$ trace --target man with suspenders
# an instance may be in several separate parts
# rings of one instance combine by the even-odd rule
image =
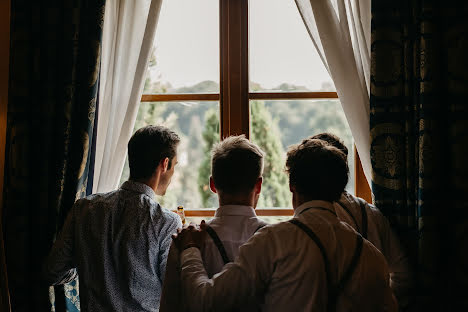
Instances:
[[[408,298],[408,292],[411,285],[411,276],[407,257],[402,249],[398,238],[393,231],[386,217],[373,205],[368,203],[363,199],[344,191],[339,200],[334,203],[335,210],[339,219],[349,224],[366,239],[370,241],[385,257],[389,266],[391,286],[399,302],[400,306],[406,306]],[[324,141],[340,150],[347,156],[349,151],[339,137],[329,133],[322,133],[311,137],[308,139],[319,139]]]
[[[222,311],[243,310],[246,304],[254,298],[262,305],[262,311],[397,311],[397,305],[389,284],[388,268],[382,254],[369,242],[348,225],[337,218],[333,203],[340,198],[348,179],[348,169],[345,155],[341,151],[321,140],[308,140],[289,148],[286,164],[291,192],[293,196],[294,218],[288,222],[284,222],[262,228],[240,248],[238,256],[234,262],[227,264],[221,272],[209,278],[203,264],[202,252],[206,237],[205,223],[200,224],[201,230],[197,230],[192,226],[180,232],[174,240],[181,251],[181,275],[186,299],[192,311]]]
[[[209,181],[211,190],[218,195],[219,205],[214,217],[206,223],[207,236],[202,254],[204,265],[209,277],[221,271],[224,265],[235,260],[240,246],[244,244],[247,240],[266,224],[256,216],[255,210],[262,186],[263,162],[264,152],[256,145],[252,143],[243,136],[228,137],[214,146],[212,150],[212,174]]]
[[[229,137],[218,143],[212,149],[212,174],[209,181],[211,190],[218,195],[219,207],[216,211],[214,218],[206,223],[206,230],[207,234],[202,253],[204,267],[210,277],[221,271],[224,265],[234,260],[237,256],[239,247],[267,223],[256,217],[255,210],[262,186],[263,163],[264,153],[259,147],[248,140],[243,135]],[[167,271],[175,277],[166,278],[167,284],[164,285],[161,307],[161,311],[185,311],[183,300],[179,296],[183,295],[176,290],[181,285],[174,283],[180,276],[169,267]],[[254,303],[248,305],[244,311],[258,311],[258,306]],[[174,253],[171,249],[170,259]],[[168,266],[174,266],[170,262]]]

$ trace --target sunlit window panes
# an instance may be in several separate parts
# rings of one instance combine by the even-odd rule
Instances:
[[[291,207],[291,195],[289,190],[287,176],[284,171],[287,146],[295,144],[310,136],[324,132],[333,133],[342,139],[349,150],[348,161],[350,172],[347,190],[354,194],[354,164],[353,139],[339,100],[325,100],[255,100],[250,101],[251,121],[251,139],[263,149],[266,154],[263,186],[258,207]]]
[[[219,0],[173,0],[162,2],[158,24],[144,89],[144,94],[177,93],[196,93],[219,92]]]
[[[273,224],[281,222],[290,220],[293,216],[259,216],[260,219],[268,224]],[[187,223],[188,223],[192,222],[196,224],[200,224],[202,220],[203,220],[207,221],[212,219],[212,217],[186,217],[186,219]]]
[[[276,0],[249,0],[249,61],[250,91],[335,91],[334,85],[316,50],[299,13],[294,1]]]
[[[179,205],[183,205],[185,209],[213,208],[218,206],[217,197],[209,190],[210,162],[210,151],[213,144],[219,141],[219,102],[142,102],[139,109],[134,131],[149,124],[156,125],[164,125],[177,133],[181,139],[177,155],[178,161],[172,180],[165,195],[157,199],[162,206],[168,209],[175,209]],[[130,174],[127,160],[121,178],[121,183],[127,180]]]

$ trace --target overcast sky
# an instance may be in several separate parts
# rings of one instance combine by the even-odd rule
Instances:
[[[259,83],[266,88],[272,88],[284,82],[306,86],[312,90],[319,90],[323,82],[331,82],[330,77],[317,54],[299,14],[293,0],[249,0],[249,40],[250,56],[249,60],[251,81]],[[155,42],[157,65],[156,75],[166,82],[170,82],[174,87],[192,85],[204,80],[213,80],[219,82],[219,0],[164,0],[162,7],[156,34]]]

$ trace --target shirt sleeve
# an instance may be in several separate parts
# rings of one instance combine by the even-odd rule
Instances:
[[[55,241],[44,265],[44,279],[51,285],[64,284],[73,281],[77,275],[76,265],[73,258],[74,252],[74,234],[75,212],[81,201],[77,201],[70,211],[63,226],[62,230]]]
[[[160,233],[160,242],[158,260],[158,276],[162,285],[166,272],[166,265],[170,248],[172,241],[172,234],[177,233],[177,228],[182,228],[182,224],[180,218],[177,216],[173,216],[175,217],[166,223]]]
[[[382,251],[388,263],[390,274],[390,284],[392,289],[400,304],[400,305],[404,306],[408,298],[408,293],[412,285],[412,275],[409,266],[408,258],[402,247],[398,238],[392,229],[389,222],[386,217],[382,215],[378,210],[377,212],[381,230]],[[375,214],[377,209],[377,208],[371,206]]]
[[[160,304],[160,312],[164,312],[185,311],[183,308],[182,296],[180,278],[180,266],[179,251],[173,242],[172,242],[168,256],[167,261],[166,271],[164,279]]]
[[[263,296],[265,290],[273,273],[274,267],[274,262],[273,258],[274,248],[267,248],[268,237],[265,234],[266,230],[255,235],[245,244],[240,248],[238,257],[235,262],[227,264],[221,272],[209,279],[202,260],[200,250],[194,247],[184,250],[181,255],[181,277],[184,290],[184,298],[192,311],[228,311],[238,309],[253,302],[258,298]]]

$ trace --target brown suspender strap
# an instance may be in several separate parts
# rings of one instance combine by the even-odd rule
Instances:
[[[207,225],[206,230],[209,235],[215,244],[223,260],[224,264],[231,262],[228,257],[226,251],[222,242],[216,232],[213,228]],[[256,229],[254,233],[255,233],[266,225],[267,224],[262,224],[264,225],[261,225]]]
[[[224,264],[231,262],[228,257],[226,251],[222,242],[217,234],[212,227],[211,227],[207,225],[206,228],[206,230],[209,235],[212,239],[220,254],[223,260]]]
[[[342,276],[336,288],[336,299],[338,296],[344,288],[351,277],[357,266],[360,256],[362,252],[363,244],[363,237],[359,234],[357,234],[357,241],[355,251],[353,255],[353,257],[347,269],[343,275]]]
[[[359,261],[360,256],[362,252],[363,244],[363,239],[361,235],[357,233],[357,242],[354,254],[348,267],[345,272],[340,279],[336,287],[332,285],[330,270],[330,263],[324,247],[322,243],[316,234],[307,226],[303,223],[296,219],[289,220],[289,222],[295,225],[305,232],[315,243],[318,247],[321,253],[323,258],[328,290],[328,294],[327,311],[335,311],[336,307],[336,303],[337,299],[351,277],[356,268]]]
[[[258,226],[254,232],[254,234],[258,231],[265,226],[267,225],[265,224],[261,224],[263,225]]]
[[[368,218],[366,208],[366,203],[363,199],[359,198],[356,199],[358,200],[360,207],[361,211],[362,227],[362,231],[360,231],[360,232],[363,237],[363,238],[367,239],[368,223]]]
[[[325,271],[327,282],[328,293],[328,297],[327,310],[332,312],[334,309],[334,301],[331,295],[332,292],[330,291],[332,283],[331,279],[330,268],[330,262],[327,255],[324,247],[322,243],[316,234],[307,226],[298,220],[296,219],[290,219],[289,222],[300,228],[303,231],[313,240],[321,252],[324,264]]]

